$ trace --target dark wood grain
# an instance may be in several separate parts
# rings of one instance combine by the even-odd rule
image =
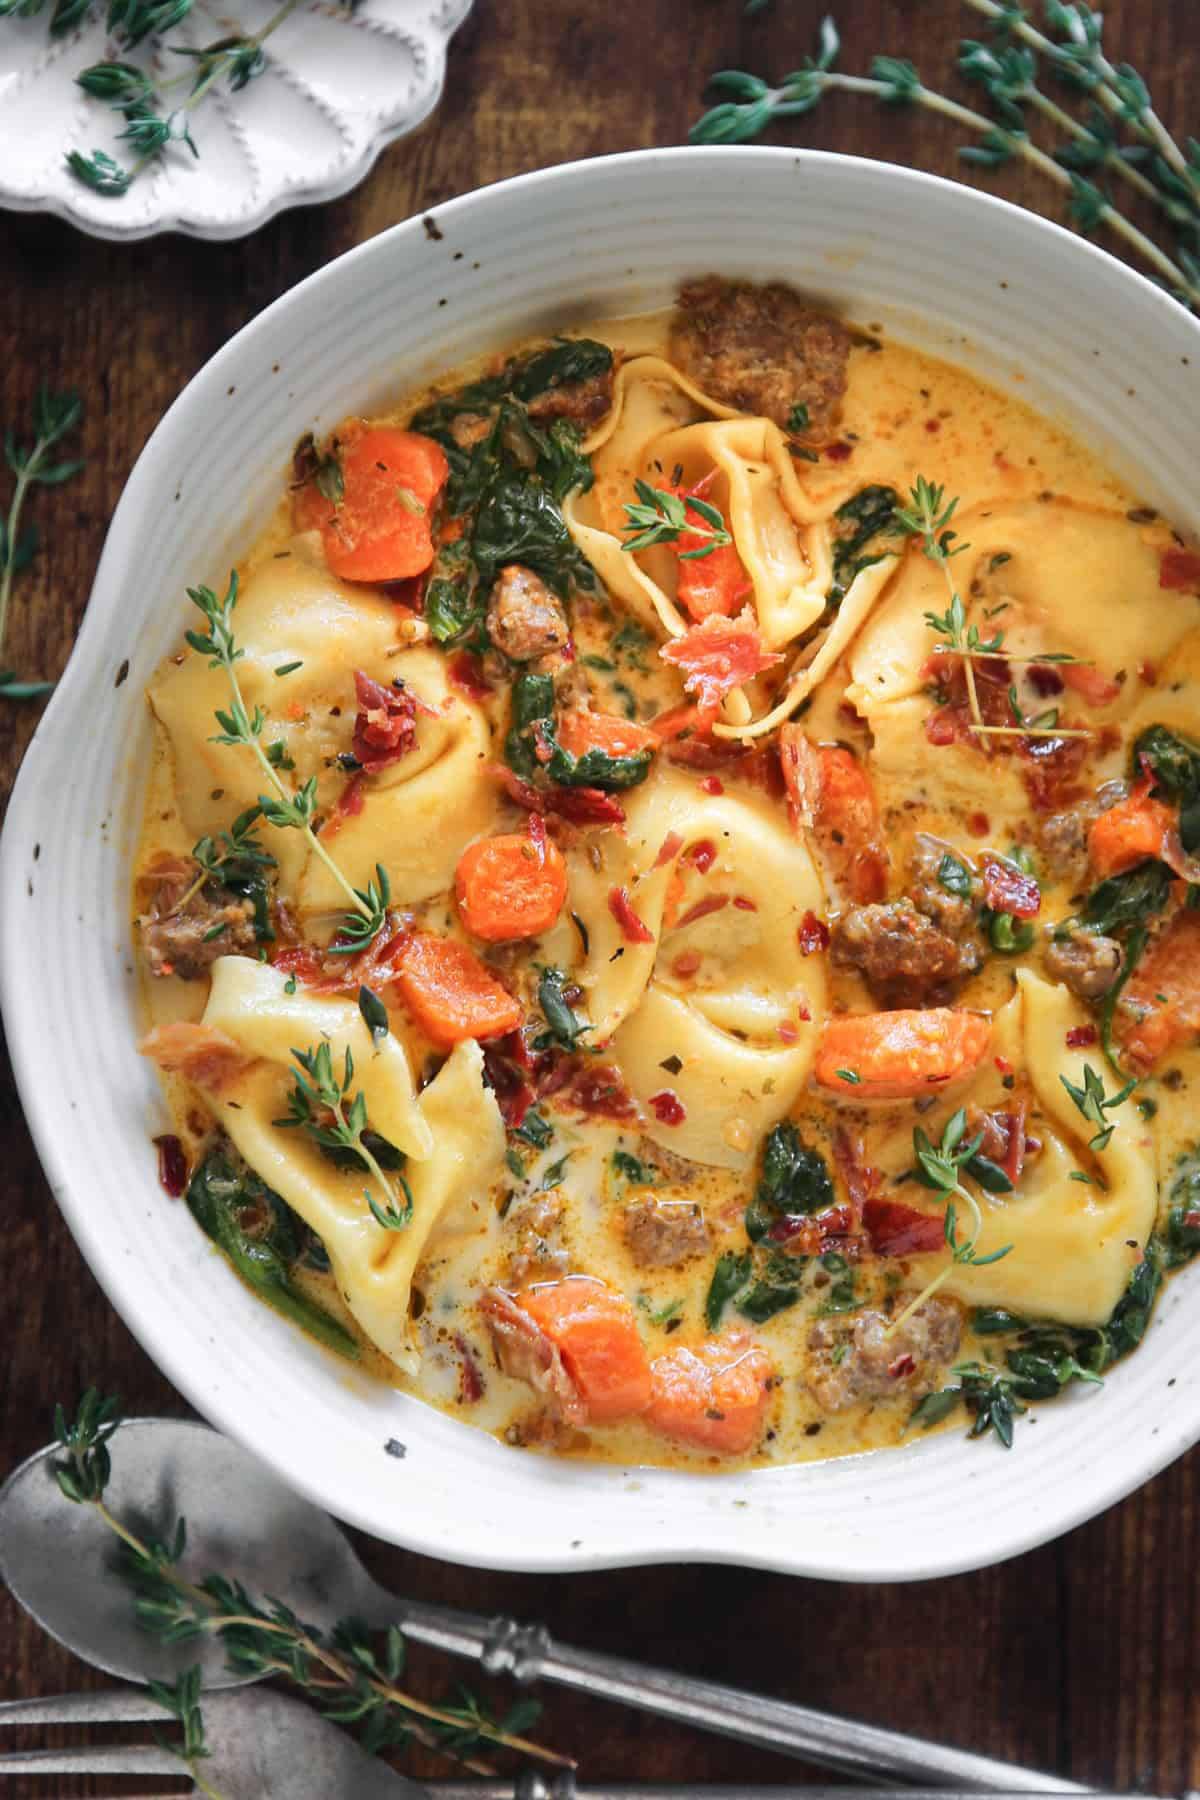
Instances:
[[[237,328],[302,276],[397,221],[484,182],[577,157],[683,140],[710,70],[735,64],[773,74],[795,66],[811,48],[823,3],[779,0],[749,20],[736,0],[574,0],[572,6],[481,0],[452,48],[447,98],[419,135],[391,148],[359,190],[330,206],[291,211],[245,242],[208,246],[173,236],[123,248],[89,240],[55,221],[5,215],[0,223],[0,424],[25,419],[37,377],[79,385],[87,400],[85,477],[34,502],[49,548],[19,589],[5,657],[23,671],[56,674],[64,664],[82,614],[108,519],[142,443],[180,387]],[[1200,1454],[1192,1453],[1118,1508],[1046,1549],[985,1573],[913,1587],[837,1587],[730,1569],[669,1566],[629,1573],[540,1578],[478,1574],[365,1543],[370,1565],[396,1587],[425,1597],[543,1617],[560,1635],[842,1710],[1095,1782],[1173,1792],[1200,1785]],[[184,1410],[106,1303],[57,1216],[8,1079],[0,1087],[4,1253],[0,1276],[6,1343],[0,1375],[0,1469],[46,1441],[53,1401],[74,1398],[90,1380],[121,1391],[133,1412]],[[790,1765],[564,1695],[548,1695],[547,1735],[580,1753],[586,1778],[788,1780]],[[949,80],[956,37],[979,23],[957,0],[844,0],[837,10],[850,69],[879,49],[912,56],[929,79]],[[888,113],[842,95],[779,141],[797,141],[961,176],[953,128],[921,114]],[[1110,0],[1110,41],[1148,76],[1164,116],[1186,131],[1200,52],[1192,6]],[[0,1597],[0,1690],[12,1696],[101,1684]],[[34,708],[0,708],[0,791],[6,794],[36,719]],[[1055,212],[1056,198],[1024,168],[991,184],[1010,197]],[[421,1662],[420,1679],[437,1685],[450,1671]],[[60,1795],[97,1792],[59,1782]],[[13,1796],[49,1790],[15,1783]]]

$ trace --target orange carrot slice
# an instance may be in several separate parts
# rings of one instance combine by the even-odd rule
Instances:
[[[834,1016],[825,1023],[815,1065],[815,1079],[820,1086],[851,1104],[869,1100],[914,1098],[948,1086],[971,1074],[984,1058],[991,1036],[991,1020],[979,1014],[949,1007]]]
[[[650,1368],[630,1301],[598,1279],[574,1274],[559,1281],[536,1285],[517,1295],[517,1302],[540,1326],[560,1352],[563,1364],[584,1400],[590,1423],[603,1424],[642,1413],[651,1400]]]
[[[1187,908],[1177,913],[1135,968],[1121,1001],[1121,1010],[1128,1008],[1136,1021],[1123,1038],[1123,1048],[1130,1059],[1142,1070],[1152,1067],[1165,1053],[1200,1033],[1200,912]]]
[[[335,575],[347,580],[373,582],[402,580],[421,574],[433,562],[434,550],[432,530],[434,506],[448,476],[448,462],[439,444],[420,434],[350,421],[336,434],[343,492],[340,501],[333,502],[310,483],[298,493],[294,515],[298,530],[320,528],[327,565]]]
[[[839,746],[813,745],[799,725],[785,723],[780,732],[780,758],[794,828],[803,823],[815,828],[851,899],[860,904],[880,900],[886,893],[888,861],[877,800],[869,775],[860,761],[848,750]]]
[[[467,931],[487,942],[506,942],[537,936],[554,926],[567,896],[567,869],[558,847],[547,839],[544,820],[536,813],[530,815],[528,833],[499,835],[477,841],[463,852],[456,869],[456,894],[460,917]]]
[[[490,1039],[516,1029],[522,1018],[521,1007],[467,946],[454,939],[420,931],[407,940],[398,957],[395,980],[405,1002],[420,1027],[437,1046],[447,1049],[465,1039]]]
[[[745,1455],[758,1441],[768,1400],[772,1364],[765,1350],[745,1331],[735,1331],[692,1349],[681,1347],[655,1358],[651,1365],[652,1398],[644,1418],[652,1428],[677,1441],[724,1455]]]
[[[1150,797],[1144,790],[1150,783],[1143,783],[1126,799],[1102,814],[1093,822],[1088,834],[1088,853],[1090,862],[1097,873],[1105,877],[1119,874],[1150,858],[1159,856],[1165,839],[1174,828],[1175,816],[1171,808],[1161,801]]]
[[[556,737],[560,746],[574,756],[581,756],[590,750],[599,750],[612,757],[624,757],[659,748],[658,734],[647,727],[611,714],[574,710],[562,714],[556,728]]]

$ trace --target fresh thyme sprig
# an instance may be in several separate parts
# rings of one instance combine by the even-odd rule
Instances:
[[[1073,1083],[1064,1075],[1060,1075],[1060,1080],[1084,1120],[1098,1127],[1096,1134],[1089,1140],[1089,1149],[1098,1154],[1106,1149],[1116,1128],[1104,1115],[1127,1100],[1138,1084],[1135,1079],[1128,1080],[1113,1096],[1106,1096],[1102,1077],[1090,1063],[1084,1062],[1084,1083],[1082,1087]]]
[[[1009,1193],[1014,1185],[1005,1171],[982,1154],[983,1131],[968,1139],[966,1109],[958,1108],[948,1121],[939,1144],[935,1146],[921,1127],[914,1128],[913,1141],[917,1180],[945,1196],[944,1237],[952,1259],[887,1328],[892,1333],[940,1288],[958,1266],[986,1266],[1005,1258],[1013,1248],[1012,1243],[981,1257],[976,1249],[984,1221],[977,1197],[962,1183],[965,1174],[990,1193]],[[971,1220],[968,1238],[958,1241],[958,1200],[965,1204]]]
[[[160,82],[131,63],[113,60],[90,66],[75,78],[84,92],[108,105],[126,120],[119,138],[130,145],[136,159],[125,167],[104,151],[95,151],[90,157],[77,150],[69,153],[65,161],[77,179],[100,194],[115,197],[125,194],[141,172],[173,142],[186,145],[197,158],[201,152],[191,136],[190,118],[213,87],[224,78],[234,93],[244,87],[266,67],[265,42],[297,7],[300,0],[287,0],[254,35],[233,34],[200,48],[166,45],[173,55],[191,59],[189,72]],[[122,48],[131,48],[148,36],[161,37],[191,11],[191,0],[112,0],[107,21]],[[190,91],[173,110],[164,110],[168,94],[190,83]],[[54,33],[57,8],[50,27]]]
[[[6,515],[0,515],[0,652],[3,648],[14,579],[33,559],[40,539],[35,525],[20,531],[22,511],[31,486],[58,486],[74,477],[85,465],[81,459],[51,462],[48,453],[82,421],[82,403],[75,389],[53,394],[43,380],[38,386],[33,405],[32,439],[28,446],[20,443],[11,429],[5,433],[3,454],[16,480]],[[47,681],[20,682],[13,670],[0,670],[0,696],[12,699],[36,698],[50,691],[55,684]]]
[[[868,76],[845,75],[834,70],[841,43],[832,18],[821,23],[817,54],[775,86],[741,70],[718,70],[708,85],[729,98],[712,107],[691,127],[690,140],[699,143],[734,143],[752,140],[776,119],[810,113],[829,92],[837,90],[868,96],[890,106],[918,105],[953,120],[980,141],[959,151],[964,160],[989,170],[1016,158],[1026,161],[1067,194],[1070,220],[1086,234],[1102,227],[1116,233],[1177,299],[1192,308],[1200,307],[1200,261],[1194,249],[1200,218],[1200,152],[1182,153],[1155,113],[1143,81],[1126,64],[1114,69],[1101,49],[1102,16],[1085,5],[1045,0],[1046,21],[1066,40],[1058,43],[1027,23],[1023,7],[989,0],[967,0],[992,20],[1002,44],[1013,34],[1050,59],[1057,74],[1093,96],[1115,121],[1131,129],[1151,155],[1146,180],[1163,195],[1164,209],[1181,237],[1174,258],[1131,222],[1081,169],[1128,165],[1137,147],[1119,147],[1107,126],[1062,123],[1071,117],[1035,91],[1026,64],[990,60],[968,39],[961,48],[967,77],[983,82],[998,111],[993,118],[925,86],[912,62],[893,57],[875,56]],[[1031,141],[1020,109],[1027,102],[1068,133],[1067,153],[1050,154]]]
[[[720,510],[695,494],[685,498],[638,478],[634,484],[638,500],[623,506],[629,520],[625,530],[634,533],[621,545],[626,552],[639,552],[661,543],[675,543],[685,534],[702,540],[696,547],[680,552],[681,561],[704,558],[733,541]]]
[[[154,1735],[161,1747],[182,1760],[191,1776],[197,1791],[215,1800],[222,1800],[222,1796],[205,1778],[199,1764],[211,1755],[207,1745],[200,1701],[202,1671],[200,1665],[195,1665],[182,1673],[174,1684],[149,1679],[147,1686],[154,1700],[182,1725],[184,1738],[181,1744],[171,1742],[164,1734],[155,1730]]]
[[[125,1545],[118,1571],[132,1590],[138,1623],[167,1645],[218,1636],[235,1673],[286,1677],[317,1702],[326,1718],[361,1726],[360,1743],[372,1754],[416,1740],[484,1776],[495,1771],[474,1752],[490,1744],[565,1768],[574,1768],[573,1761],[524,1737],[541,1712],[536,1702],[525,1697],[498,1721],[465,1687],[448,1705],[426,1702],[400,1688],[408,1646],[395,1626],[382,1637],[382,1652],[361,1620],[343,1619],[326,1634],[269,1596],[260,1603],[239,1582],[212,1572],[195,1584],[179,1573],[187,1536],[184,1520],[178,1519],[162,1541],[140,1537],[112,1513],[103,1499],[111,1474],[109,1442],[121,1421],[119,1402],[90,1389],[69,1421],[61,1405],[55,1412],[55,1435],[67,1458],[54,1466],[61,1492],[72,1502],[89,1505]],[[174,1697],[181,1705],[192,1695],[189,1687]]]
[[[228,709],[217,709],[215,715],[222,731],[211,741],[230,746],[247,748],[255,755],[274,792],[258,796],[258,806],[266,822],[280,829],[299,829],[350,902],[352,910],[341,928],[342,951],[361,949],[377,935],[385,920],[390,891],[385,871],[377,864],[377,879],[364,890],[355,889],[320,841],[313,826],[317,805],[317,783],[315,775],[295,790],[282,781],[280,769],[292,765],[282,756],[273,755],[276,745],[263,748],[262,737],[267,717],[261,705],[249,714],[242,694],[235,664],[245,655],[237,645],[232,624],[238,596],[237,570],[233,570],[224,596],[220,601],[207,585],[186,590],[208,624],[207,632],[188,631],[185,638],[192,648],[209,657],[209,667],[222,669],[228,678],[232,699]]]
[[[329,1042],[323,1041],[319,1046],[290,1052],[299,1067],[288,1100],[290,1117],[275,1122],[284,1127],[299,1127],[319,1147],[345,1154],[361,1163],[375,1182],[383,1200],[364,1187],[364,1197],[375,1221],[386,1231],[402,1231],[411,1223],[414,1197],[402,1171],[395,1172],[401,1200],[367,1140],[371,1133],[364,1092],[350,1093],[355,1071],[350,1046],[345,1049],[341,1080],[335,1074]]]

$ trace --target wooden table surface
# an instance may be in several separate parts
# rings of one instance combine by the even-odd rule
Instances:
[[[0,227],[0,425],[24,423],[37,377],[80,387],[87,405],[84,478],[34,500],[48,548],[19,587],[3,662],[51,676],[63,667],[86,602],[107,523],[142,443],[184,383],[246,321],[304,275],[406,216],[484,183],[571,158],[683,141],[709,72],[725,65],[778,74],[810,53],[823,3],[779,0],[748,19],[739,0],[480,1],[451,48],[447,97],[420,134],[389,149],[360,189],[331,205],[290,211],[246,241],[211,245],[173,236],[123,247],[94,241],[53,220],[4,214]],[[367,1544],[370,1565],[396,1588],[427,1598],[542,1617],[564,1637],[718,1677],[1050,1769],[1084,1782],[1175,1793],[1200,1783],[1200,1450],[1119,1506],[1055,1544],[988,1572],[915,1586],[833,1586],[729,1568],[678,1567],[563,1577],[488,1576]],[[47,1440],[54,1401],[73,1401],[90,1381],[120,1392],[133,1413],[186,1410],[102,1297],[51,1201],[7,1070],[0,1090],[4,1243],[0,1277],[6,1345],[0,1365],[0,1471]],[[544,1734],[580,1756],[585,1779],[798,1780],[784,1761],[550,1691]],[[888,112],[841,94],[776,138],[962,175],[953,127],[923,114]],[[955,40],[981,23],[955,0],[840,0],[845,69],[862,69],[876,50],[913,57],[929,80],[949,81]],[[1109,0],[1108,42],[1147,76],[1163,116],[1183,135],[1200,55],[1194,5]],[[17,1696],[103,1684],[0,1597],[0,1692]],[[6,795],[36,720],[36,707],[0,703],[0,793]],[[1022,169],[991,182],[1001,193],[1057,213],[1058,197]],[[441,1684],[451,1671],[421,1660],[420,1678]],[[33,1782],[5,1789],[16,1796],[49,1791]],[[58,1783],[62,1796],[101,1790]]]

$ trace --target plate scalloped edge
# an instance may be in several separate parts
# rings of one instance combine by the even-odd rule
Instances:
[[[385,149],[420,126],[434,112],[444,93],[449,42],[471,11],[473,0],[358,0],[348,19],[377,36],[384,35],[411,57],[413,79],[396,106],[355,111],[341,107],[301,68],[282,63],[277,39],[268,65],[340,139],[345,153],[322,175],[300,160],[295,173],[288,173],[268,143],[265,160],[274,164],[272,179],[262,180],[263,158],[236,107],[246,95],[215,94],[229,140],[251,170],[247,206],[242,212],[198,208],[188,180],[197,166],[177,156],[150,172],[121,198],[99,196],[71,175],[60,155],[35,190],[20,191],[0,177],[0,210],[53,215],[91,236],[114,242],[133,242],[171,231],[209,241],[227,241],[252,234],[288,208],[331,201],[350,191],[368,176]],[[98,18],[53,49],[77,46],[80,67],[106,53],[106,40]],[[100,147],[114,149],[115,132],[96,128],[102,112],[85,114],[88,141],[107,139]],[[306,11],[329,21],[336,9],[318,0]],[[46,30],[42,17],[26,21],[1,20],[2,25]],[[12,92],[25,82],[31,71],[7,71]],[[0,98],[5,94],[6,73],[0,56]],[[0,121],[0,151],[5,151],[6,130]],[[292,17],[303,27],[303,10]]]

